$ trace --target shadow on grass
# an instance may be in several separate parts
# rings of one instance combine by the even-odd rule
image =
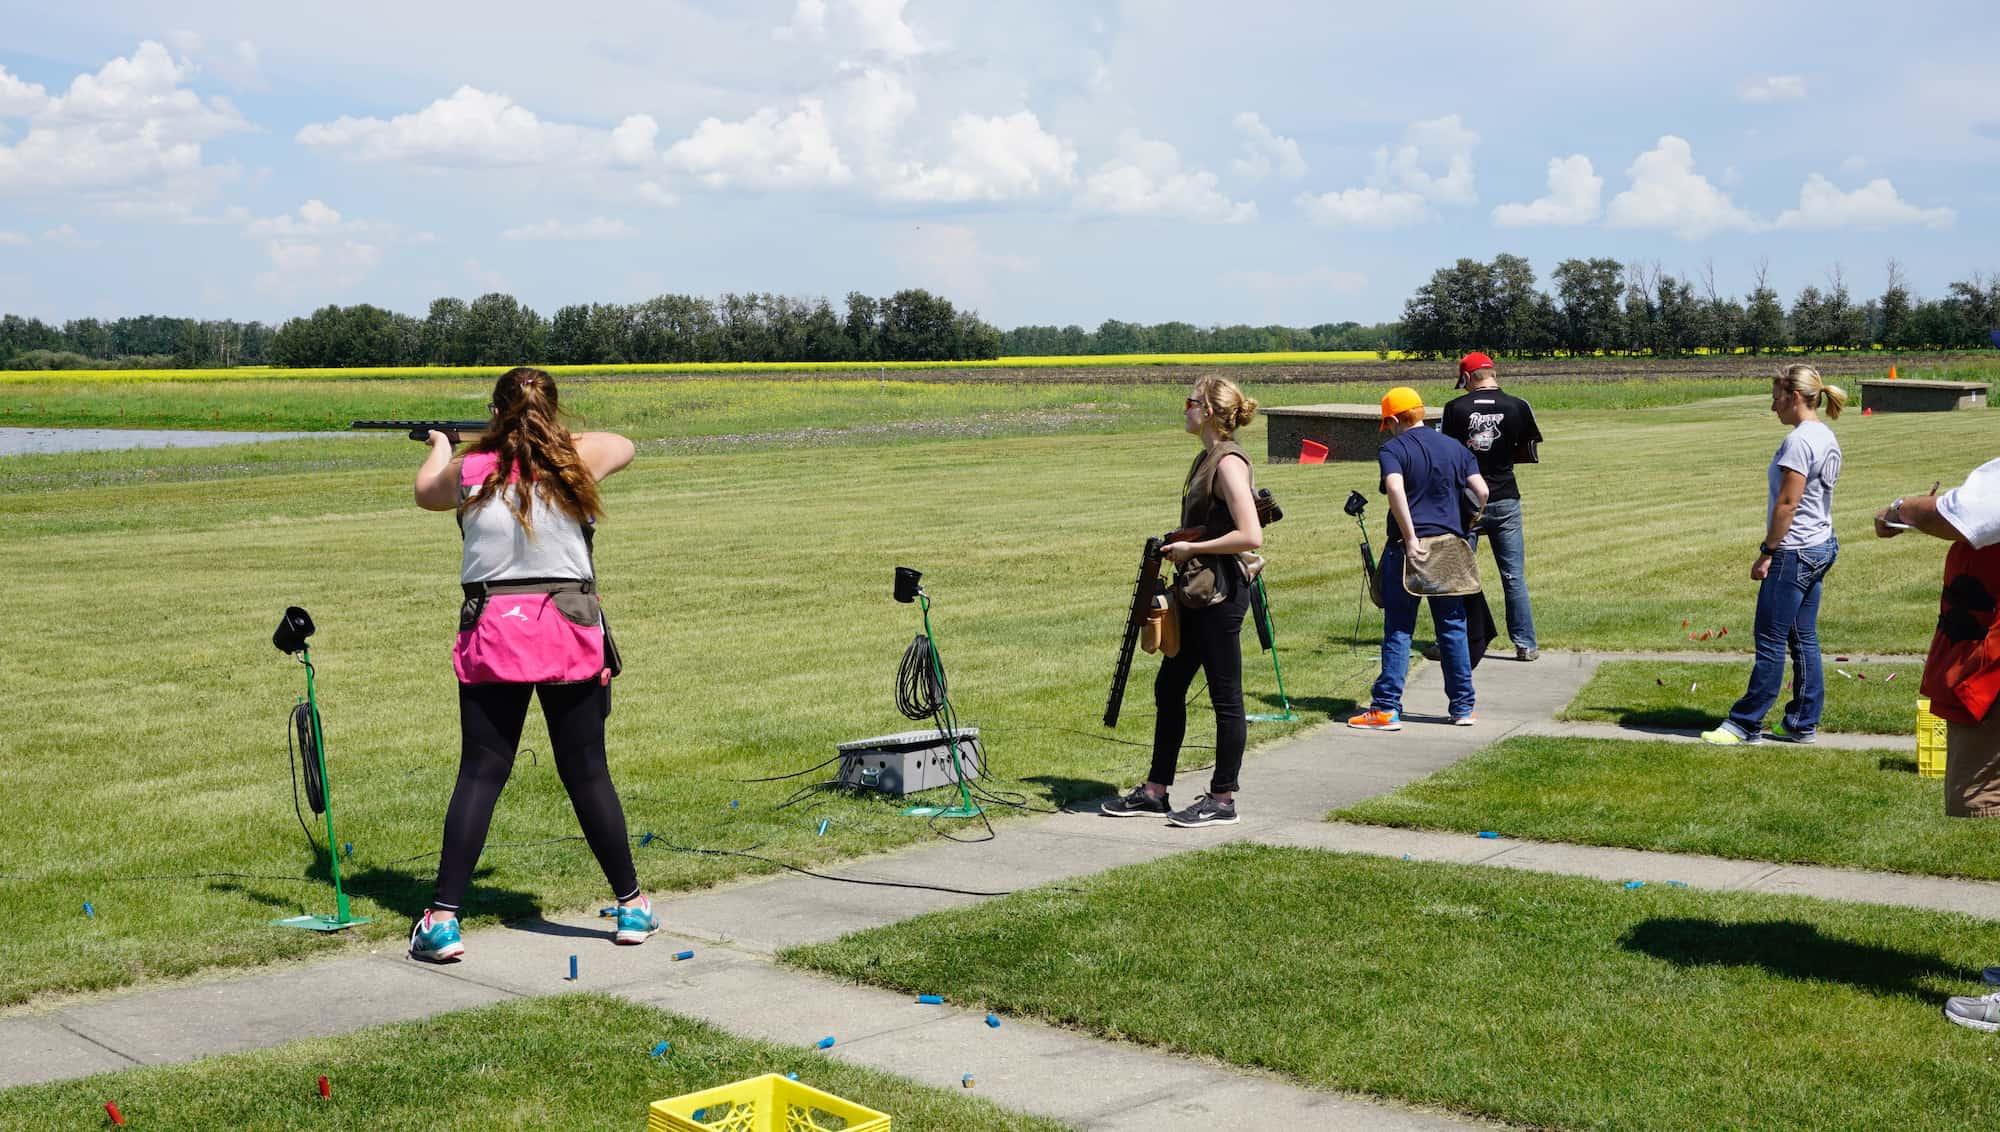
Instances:
[[[378,867],[358,867],[347,861],[342,868],[342,887],[351,896],[365,897],[410,920],[416,920],[428,905],[435,888],[435,878],[433,874],[415,875],[398,869]],[[464,903],[468,914],[481,917],[492,916],[504,922],[539,918],[542,910],[538,896],[510,889],[498,888],[482,883],[482,878],[491,875],[491,866],[474,871]],[[331,878],[325,855],[321,854],[306,874],[330,886]]]
[[[1930,999],[1938,993],[1922,984],[1929,979],[1978,982],[1979,973],[1954,966],[1939,957],[1857,943],[1824,935],[1814,925],[1792,921],[1764,921],[1729,923],[1690,918],[1663,918],[1643,921],[1632,928],[1620,942],[1623,947],[1685,967],[1716,966],[1756,966],[1778,976],[1805,981],[1836,981],[1876,993]]]
[[[1603,712],[1611,714],[1618,725],[1637,730],[1654,730],[1680,732],[1691,730],[1704,730],[1715,726],[1716,718],[1713,714],[1688,707],[1644,708],[1633,708],[1612,704],[1575,705],[1570,711]]]
[[[1069,812],[1094,812],[1100,800],[1120,794],[1121,789],[1115,785],[1101,780],[1041,775],[1028,777],[1021,780],[1043,786],[1048,790],[1050,801],[1059,808]]]
[[[1879,770],[1907,774],[1916,774],[1918,770],[1917,760],[1897,757],[1882,757],[1877,760],[1877,766]]]
[[[1356,713],[1360,704],[1350,697],[1303,696],[1290,698],[1290,707],[1295,715],[1322,714],[1330,718],[1343,719]],[[1282,710],[1285,701],[1273,692],[1257,694],[1252,698],[1276,711]]]

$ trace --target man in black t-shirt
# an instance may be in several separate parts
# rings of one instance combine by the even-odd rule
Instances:
[[[1484,514],[1471,536],[1476,541],[1481,534],[1489,536],[1505,596],[1507,629],[1518,660],[1531,662],[1539,657],[1524,569],[1525,553],[1520,494],[1515,475],[1516,463],[1538,463],[1537,445],[1542,441],[1530,404],[1500,390],[1492,359],[1483,353],[1473,352],[1460,361],[1458,384],[1469,391],[1445,405],[1441,433],[1464,444],[1473,452],[1490,493]]]

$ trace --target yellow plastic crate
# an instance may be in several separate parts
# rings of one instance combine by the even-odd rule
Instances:
[[[1918,698],[1916,713],[1917,766],[1920,777],[1941,778],[1945,775],[1947,732],[1945,721],[1929,712],[1929,698]]]
[[[648,1132],[890,1132],[891,1116],[773,1073],[710,1089],[654,1102],[649,1106]]]

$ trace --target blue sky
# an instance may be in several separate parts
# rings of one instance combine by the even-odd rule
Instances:
[[[1543,278],[1562,257],[1606,255],[1746,291],[1760,262],[1784,296],[1839,269],[1857,298],[1879,294],[1892,256],[1920,296],[2000,265],[2000,67],[1984,55],[1990,13],[1975,4],[1596,4],[1340,6],[1271,4],[789,0],[738,3],[277,5],[247,2],[28,4],[0,1],[0,310],[56,319],[148,313],[278,320],[327,303],[368,301],[419,314],[433,297],[506,290],[547,314],[563,303],[751,289],[817,297],[928,286],[1002,324],[1387,320],[1432,270],[1461,256],[1526,255]]]

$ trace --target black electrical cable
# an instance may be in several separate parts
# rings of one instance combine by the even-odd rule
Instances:
[[[310,828],[305,821],[299,803],[299,776],[298,765],[303,759],[294,754],[293,738],[295,730],[293,717],[288,717],[286,723],[286,737],[288,753],[287,766],[292,778],[292,794],[295,812],[302,830],[317,854],[321,849]]]

